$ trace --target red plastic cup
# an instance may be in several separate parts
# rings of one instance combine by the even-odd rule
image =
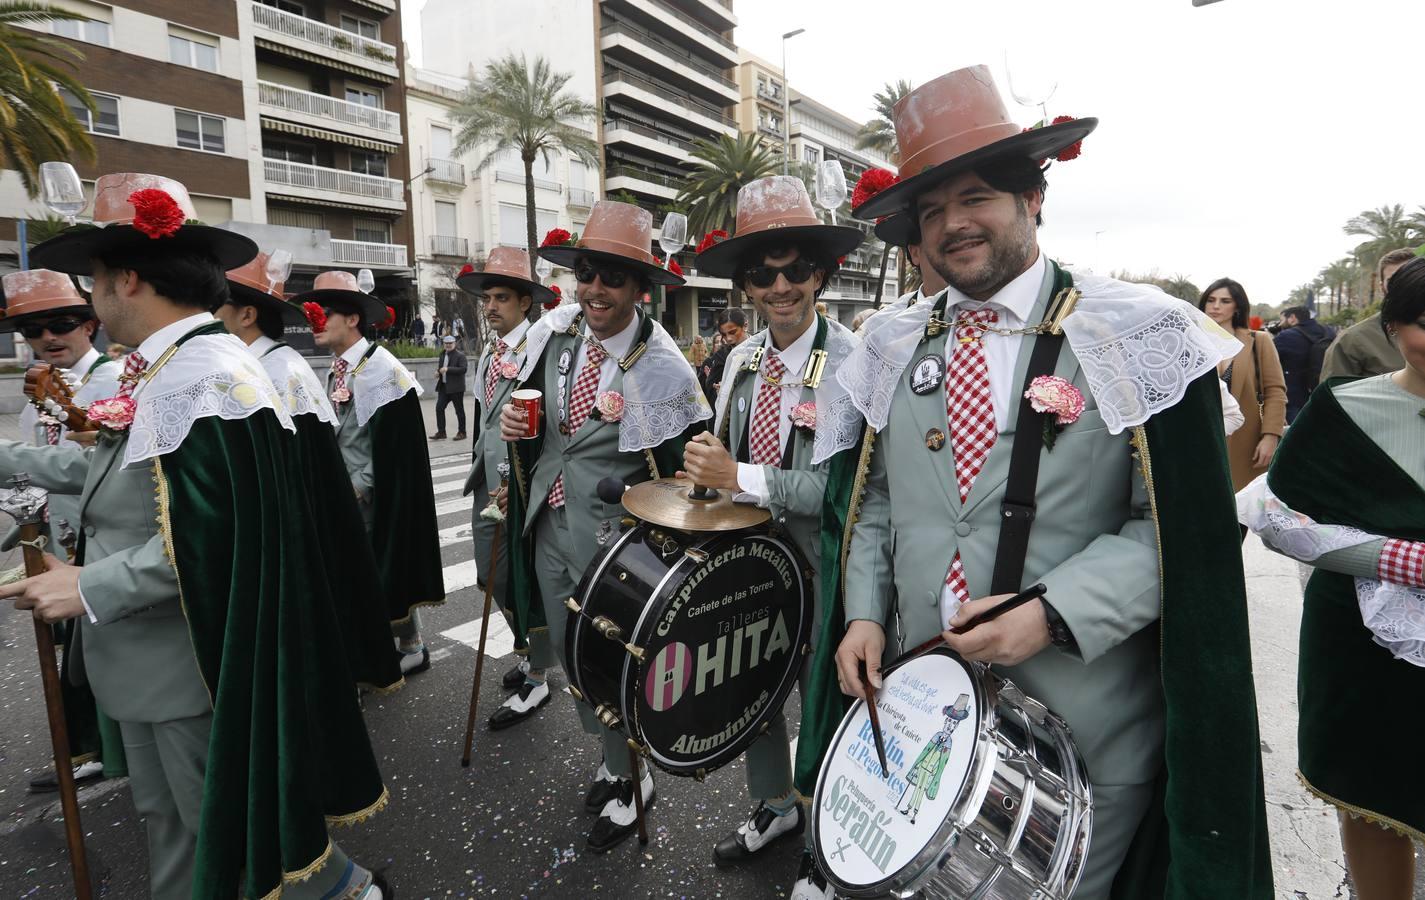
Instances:
[[[513,405],[524,410],[526,421],[525,439],[539,437],[541,425],[542,392],[538,390],[528,389],[515,390],[511,395],[511,401]]]

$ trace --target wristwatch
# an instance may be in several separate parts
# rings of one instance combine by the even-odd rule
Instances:
[[[1077,649],[1077,643],[1070,629],[1062,617],[1053,606],[1045,599],[1041,597],[1040,601],[1045,613],[1050,640],[1053,646],[1063,649]]]

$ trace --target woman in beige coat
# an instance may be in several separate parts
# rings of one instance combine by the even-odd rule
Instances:
[[[1240,406],[1246,422],[1227,439],[1234,490],[1240,490],[1267,469],[1285,428],[1286,391],[1283,373],[1273,340],[1268,333],[1249,329],[1250,304],[1243,287],[1233,279],[1221,278],[1209,285],[1200,297],[1199,308],[1225,329],[1233,333],[1243,345],[1243,349],[1231,360],[1219,365],[1219,374]]]

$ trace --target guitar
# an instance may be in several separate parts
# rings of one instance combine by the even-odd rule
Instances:
[[[99,426],[88,419],[85,410],[74,402],[74,391],[62,370],[48,363],[39,362],[32,365],[25,373],[24,392],[32,405],[42,414],[58,420],[69,430],[75,432],[97,431]]]

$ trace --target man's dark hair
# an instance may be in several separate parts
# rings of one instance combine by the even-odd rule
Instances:
[[[746,329],[748,322],[746,314],[744,310],[740,308],[732,308],[718,314],[716,323],[717,327],[730,322],[735,325],[741,328]]]
[[[532,321],[538,318],[540,307],[534,300],[533,293],[528,284],[506,278],[492,277],[484,282],[483,289],[487,290],[493,288],[506,288],[515,293],[518,299],[530,299],[530,305],[525,311],[526,320]]]
[[[823,275],[821,287],[814,292],[814,297],[818,298],[829,287],[832,277],[839,269],[838,260],[823,246],[815,242],[803,241],[782,242],[764,241],[749,248],[742,253],[732,279],[734,283],[746,290],[745,282],[747,270],[762,265],[765,257],[782,257],[794,251],[802,258],[808,259]]]
[[[260,331],[267,337],[276,341],[282,340],[285,334],[285,324],[279,311],[270,307],[250,302],[238,294],[230,291],[226,303],[240,309],[244,307],[252,307],[256,313],[256,323]]]
[[[1284,309],[1281,314],[1283,318],[1289,315],[1293,316],[1300,321],[1307,321],[1312,319],[1311,311],[1306,306],[1295,306]]]
[[[225,273],[218,261],[209,254],[194,250],[173,250],[161,246],[150,248],[102,252],[97,256],[107,269],[133,271],[141,280],[149,284],[156,293],[178,305],[212,312],[228,301],[229,293]]]
[[[1245,329],[1249,327],[1250,303],[1244,288],[1240,283],[1232,279],[1224,277],[1212,282],[1201,294],[1198,304],[1200,310],[1204,309],[1210,295],[1221,289],[1227,289],[1233,300],[1235,305],[1231,324],[1234,329],[1238,328]]]
[[[1388,283],[1380,314],[1381,326],[1389,332],[1387,325],[1414,325],[1425,315],[1425,257],[1416,257],[1395,272]]]
[[[986,161],[972,171],[994,190],[1019,195],[1031,190],[1038,190],[1047,194],[1046,168],[1035,161],[1016,157],[1005,157]],[[919,215],[918,204],[913,197],[909,212],[916,225],[916,242],[919,242]],[[1035,226],[1043,226],[1042,211],[1035,216]]]
[[[1400,266],[1416,258],[1416,251],[1412,248],[1399,248],[1387,252],[1380,259],[1377,266],[1377,278],[1385,288],[1384,270],[1388,266]]]

